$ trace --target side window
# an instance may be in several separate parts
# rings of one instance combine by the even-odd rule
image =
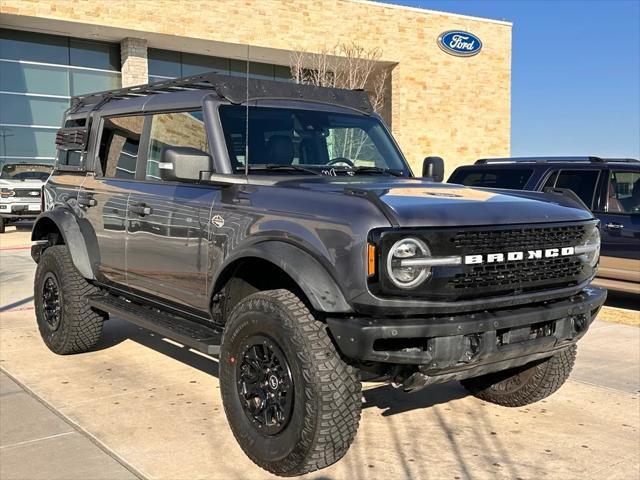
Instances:
[[[207,137],[203,119],[202,110],[197,111],[164,113],[152,115],[149,147],[145,179],[157,181],[161,180],[161,176],[159,166],[162,149],[167,146],[174,146],[191,147],[209,153]]]
[[[552,187],[568,189],[572,190],[582,201],[586,205],[591,209],[593,206],[593,201],[598,180],[599,174],[599,170],[561,170],[557,176],[551,175],[550,180],[555,177],[555,185],[550,185],[548,180],[544,187]]]
[[[608,213],[635,214],[640,213],[640,172],[624,171],[612,171],[609,178],[608,195]]]
[[[144,121],[144,116],[128,116],[126,117],[113,117],[105,119],[100,144],[99,153],[103,176],[110,178],[135,179],[140,140]]]
[[[74,141],[83,143],[76,146],[69,148],[69,146],[59,145],[57,160],[57,165],[61,166],[78,167],[82,165],[83,153],[86,146],[86,141],[89,134],[89,129],[86,124],[86,118],[67,120],[64,125],[63,130],[59,131],[55,142],[58,144],[58,139],[62,133],[65,140],[70,140],[72,136]],[[69,134],[71,133],[69,129],[76,129],[74,134]],[[69,132],[66,136],[62,132]],[[64,139],[60,138],[61,142]]]

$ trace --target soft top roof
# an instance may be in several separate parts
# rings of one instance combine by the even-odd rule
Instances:
[[[170,80],[72,97],[69,113],[73,113],[87,107],[93,110],[98,110],[106,103],[117,100],[136,98],[152,95],[165,94],[188,91],[213,91],[221,98],[225,99],[234,104],[240,104],[254,100],[285,100],[308,101],[329,104],[353,109],[368,115],[372,113],[373,109],[366,93],[361,90],[351,90],[304,85],[287,82],[257,79],[211,73],[206,73]]]

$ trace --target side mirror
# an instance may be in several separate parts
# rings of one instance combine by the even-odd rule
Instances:
[[[424,158],[423,165],[422,177],[430,177],[433,181],[438,182],[442,182],[444,178],[444,162],[442,158],[434,156]]]
[[[211,156],[203,151],[192,147],[178,146],[166,146],[161,149],[159,166],[161,179],[167,181],[197,181],[201,179],[201,172],[211,172],[213,169],[213,164]]]

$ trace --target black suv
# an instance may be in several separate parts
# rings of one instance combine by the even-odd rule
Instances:
[[[343,457],[354,438],[361,415],[361,372],[383,377],[408,391],[434,383],[458,380],[476,397],[507,406],[523,406],[552,394],[568,377],[575,358],[577,340],[585,333],[605,299],[606,291],[589,286],[598,264],[599,238],[598,220],[575,199],[563,194],[477,190],[414,177],[400,150],[362,91],[350,91],[204,74],[194,77],[74,98],[58,137],[57,165],[44,190],[46,207],[33,228],[33,259],[38,263],[34,289],[38,327],[47,346],[58,354],[83,353],[94,346],[110,313],[205,353],[219,356],[221,393],[229,424],[240,446],[256,464],[278,475],[295,475],[326,467]],[[424,171],[442,180],[442,161],[429,157]]]
[[[594,283],[612,290],[640,294],[640,161],[635,159],[587,157],[523,157],[483,159],[476,161],[474,165],[458,167],[447,181],[468,186],[541,191],[559,189],[567,189],[576,194],[601,222],[602,245],[598,277]]]

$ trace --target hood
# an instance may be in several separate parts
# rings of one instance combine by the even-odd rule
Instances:
[[[371,176],[359,179],[340,177],[327,177],[333,180],[316,179],[296,182],[297,187],[313,190],[323,190],[364,197],[377,204],[393,225],[407,227],[423,227],[470,226],[541,223],[588,220],[593,218],[592,213],[574,200],[564,195],[537,192],[476,188],[471,188],[459,185],[428,182],[421,179],[392,179]]]
[[[24,188],[28,189],[41,188],[45,183],[44,181],[33,179],[18,180],[6,179],[0,178],[0,186],[6,188]]]

